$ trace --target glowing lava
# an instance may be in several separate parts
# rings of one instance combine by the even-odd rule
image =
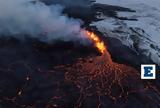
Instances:
[[[97,49],[98,49],[103,55],[106,50],[106,48],[104,42],[100,40],[98,36],[92,32],[88,31],[87,30],[87,35],[90,40],[93,41]]]
[[[68,81],[74,83],[80,91],[80,95],[78,100],[77,101],[75,108],[79,108],[83,107],[84,102],[88,102],[87,100],[92,98],[97,99],[96,107],[99,108],[108,108],[104,104],[105,101],[102,99],[106,99],[113,103],[112,104],[120,106],[116,108],[122,108],[124,104],[124,103],[128,103],[130,102],[130,98],[136,98],[132,95],[137,94],[135,95],[143,94],[149,97],[148,100],[144,96],[142,100],[149,101],[153,101],[154,98],[154,96],[147,93],[153,91],[158,97],[160,93],[156,87],[148,83],[144,83],[140,78],[140,76],[139,72],[135,69],[129,66],[122,64],[115,63],[114,61],[112,62],[108,61],[112,58],[105,54],[108,54],[107,50],[103,55],[95,57],[91,57],[83,59],[78,60],[75,64],[72,65],[67,67],[67,72],[65,73],[65,77],[66,81]],[[90,62],[90,59],[92,59],[92,62]],[[121,103],[118,102],[123,102]],[[93,104],[92,102],[91,105]]]
[[[102,54],[101,56],[85,58],[85,61],[81,59],[79,60],[74,64],[68,67],[67,68],[67,72],[65,73],[65,77],[66,81],[73,82],[80,89],[81,95],[77,101],[77,106],[75,106],[79,108],[82,107],[84,101],[88,99],[88,98],[96,95],[98,97],[97,108],[101,107],[103,104],[103,102],[101,102],[101,98],[108,97],[114,104],[118,104],[121,106],[118,102],[120,100],[124,100],[124,104],[129,102],[129,98],[132,97],[132,93],[137,93],[141,92],[146,93],[154,89],[149,85],[151,84],[144,83],[141,79],[140,81],[140,76],[139,72],[135,69],[129,66],[122,64],[117,63],[113,61],[112,60],[111,56],[106,47],[103,41],[101,41],[99,37],[95,34],[92,32],[87,32],[87,34],[88,38],[92,41],[96,47]],[[158,93],[154,90],[159,95],[159,91]]]
[[[86,31],[87,33],[88,38],[93,42],[95,46],[99,51],[101,54],[102,52],[102,57],[103,55],[106,59],[104,60],[108,59],[107,60],[111,65],[113,62],[111,56],[106,47],[103,41],[101,40],[100,39],[95,33],[88,31]]]

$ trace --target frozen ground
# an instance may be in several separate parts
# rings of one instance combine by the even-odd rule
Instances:
[[[100,17],[104,19],[104,20],[96,22],[93,22],[92,25],[96,25],[99,30],[108,36],[114,37],[120,39],[123,43],[124,44],[128,46],[137,52],[138,55],[140,53],[146,55],[151,58],[154,62],[160,65],[160,9],[159,4],[160,6],[160,1],[158,0],[111,0],[97,0],[96,3],[99,3],[112,5],[126,7],[136,11],[137,12],[118,12],[118,16],[121,17],[126,17],[130,19],[138,19],[136,20],[122,20],[114,18],[108,17],[102,14]]]

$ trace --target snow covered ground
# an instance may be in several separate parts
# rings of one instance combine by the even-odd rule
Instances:
[[[105,34],[108,34],[105,36],[111,36],[119,39],[123,42],[122,43],[128,46],[134,50],[138,53],[140,53],[144,54],[149,57],[156,63],[160,65],[160,0],[97,0],[96,3],[99,3],[112,5],[126,7],[136,11],[137,12],[118,12],[118,16],[121,17],[125,17],[135,19],[137,19],[137,21],[129,20],[121,20],[109,17],[103,15],[100,17],[104,18],[104,20],[96,22],[93,22],[92,25],[96,25],[99,30]]]

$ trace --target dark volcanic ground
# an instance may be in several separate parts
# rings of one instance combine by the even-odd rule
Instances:
[[[159,89],[155,82],[143,82],[140,78],[137,71],[129,67],[122,66],[123,69],[121,71],[121,66],[112,66],[105,57],[101,56],[94,47],[89,46],[85,46],[78,44],[74,44],[71,42],[59,42],[52,44],[48,44],[40,42],[36,40],[30,40],[23,42],[13,38],[11,39],[1,39],[0,41],[1,45],[0,50],[0,107],[5,108],[72,108],[76,107],[87,108],[98,108],[96,107],[104,108],[108,107],[113,108],[118,108],[122,107],[127,108],[159,108],[159,100],[160,102],[159,93]],[[125,48],[126,52],[125,55],[133,55],[129,49]],[[118,46],[124,47],[117,42]],[[114,50],[110,46],[111,51]],[[123,61],[123,58],[118,57]]]
[[[56,95],[60,95],[69,94],[74,91],[78,92],[77,88],[71,83],[64,83],[64,77],[65,71],[53,69],[57,66],[61,66],[69,64],[73,64],[78,58],[85,57],[93,55],[94,56],[98,54],[94,48],[79,45],[75,45],[71,42],[62,42],[56,43],[49,45],[45,43],[39,42],[34,40],[32,41],[21,42],[15,39],[11,39],[7,40],[3,39],[0,42],[1,43],[0,54],[0,101],[2,108],[18,108],[24,105],[34,105],[38,108],[44,108],[52,99]],[[70,96],[60,102],[62,106],[70,107],[69,105],[73,106],[74,102],[74,97]],[[75,98],[79,96],[75,93]],[[56,91],[60,88],[60,91]],[[21,95],[18,96],[19,92]],[[20,93],[23,92],[23,94]]]
[[[96,49],[90,46],[86,46],[75,44],[71,42],[58,42],[50,45],[45,43],[40,42],[36,40],[30,40],[23,42],[13,38],[11,39],[1,39],[0,41],[1,45],[0,50],[0,106],[3,108],[67,108],[80,107],[89,108],[100,107],[104,108],[108,107],[115,108],[119,108],[123,106],[125,108],[138,108],[136,107],[145,108],[159,108],[159,101],[160,101],[158,88],[155,86],[154,82],[143,82],[137,74],[139,73],[134,70],[130,72],[126,67],[126,69],[117,73],[118,77],[115,76],[114,71],[118,69],[111,67],[112,71],[108,68],[103,68],[102,62],[105,60],[107,65],[107,60],[103,59]],[[101,78],[108,79],[106,84],[103,89],[101,86],[101,79],[99,79],[101,75],[104,76]],[[98,70],[96,69],[100,69],[99,72],[103,71],[104,73],[110,72],[105,76],[102,74],[97,74]],[[131,51],[126,48],[123,49],[128,50],[125,54],[132,55]],[[122,73],[128,73],[124,75],[123,81],[121,81]],[[90,73],[92,69],[97,71],[96,73]],[[114,76],[118,82],[113,82]],[[148,102],[148,104],[144,105],[145,102]],[[123,97],[119,97],[121,93]],[[75,65],[80,62],[80,65]],[[123,46],[120,43],[119,46]],[[124,91],[122,93],[122,87]],[[100,57],[100,62],[98,58]],[[87,90],[84,92],[85,88]],[[104,90],[108,89],[109,91]],[[121,59],[123,60],[123,56]],[[94,79],[94,75],[96,76]],[[102,81],[105,83],[106,81]],[[84,69],[89,68],[86,70]]]
[[[97,72],[101,71],[101,68],[98,70],[101,66],[105,74],[116,70],[109,71],[107,67],[103,66],[104,65],[98,58],[102,57],[93,46],[84,46],[80,44],[75,44],[71,42],[64,42],[58,41],[51,44],[44,43],[37,40],[32,39],[28,39],[25,41],[20,41],[16,39],[12,38],[9,39],[3,38],[0,39],[0,108],[72,108],[76,107],[87,108],[107,108],[105,107],[114,108],[160,108],[160,86],[159,79],[152,81],[141,81],[138,70],[141,63],[151,63],[153,62],[142,55],[138,55],[133,51],[126,46],[122,45],[120,41],[112,38],[104,38],[102,34],[97,31],[94,27],[89,27],[88,24],[93,20],[101,20],[94,17],[97,14],[96,11],[102,11],[110,16],[119,18],[116,15],[116,11],[120,10],[123,11],[129,11],[133,12],[132,10],[120,7],[111,6],[105,5],[97,4],[90,7],[84,7],[80,6],[72,12],[73,8],[68,8],[63,12],[69,14],[70,16],[83,19],[85,22],[84,28],[85,27],[97,33],[105,43],[112,58],[114,62],[128,65],[124,67],[132,66],[134,69],[128,67],[122,84],[119,83],[119,79],[124,75],[123,71],[117,79],[118,82],[114,82],[112,86],[110,83],[114,81],[112,78],[116,73],[110,74],[112,76],[108,76],[97,75]],[[87,67],[88,66],[92,66],[94,71],[96,72],[95,76],[99,76],[94,78],[94,76],[86,75],[86,72],[91,72],[92,68]],[[109,83],[106,83],[103,89],[100,84],[102,78],[108,78]],[[86,10],[86,13],[82,13],[78,11],[80,7]],[[66,79],[66,74],[69,72],[69,79]],[[79,80],[83,85],[76,85]],[[89,87],[89,91],[83,92],[82,88],[88,90]],[[68,72],[68,68],[73,68],[69,71]],[[122,20],[126,20],[126,18],[121,18]],[[108,89],[107,95],[105,89]],[[133,74],[129,69],[133,70]],[[85,66],[89,69],[87,70]],[[81,63],[79,66],[79,62]]]

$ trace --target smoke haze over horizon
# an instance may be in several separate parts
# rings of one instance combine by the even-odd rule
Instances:
[[[23,38],[23,36],[21,37],[16,34],[25,34],[30,36],[31,37],[37,38],[43,41],[51,41],[55,39],[61,39],[65,40],[72,41],[79,39],[85,40],[84,39],[85,35],[81,30],[82,21],[78,19],[75,19],[67,17],[67,15],[63,15],[62,12],[64,7],[60,5],[52,5],[48,6],[46,5],[42,2],[38,1],[32,2],[34,0],[0,0],[0,35],[6,36],[11,35],[12,37],[12,35],[17,38]]]

